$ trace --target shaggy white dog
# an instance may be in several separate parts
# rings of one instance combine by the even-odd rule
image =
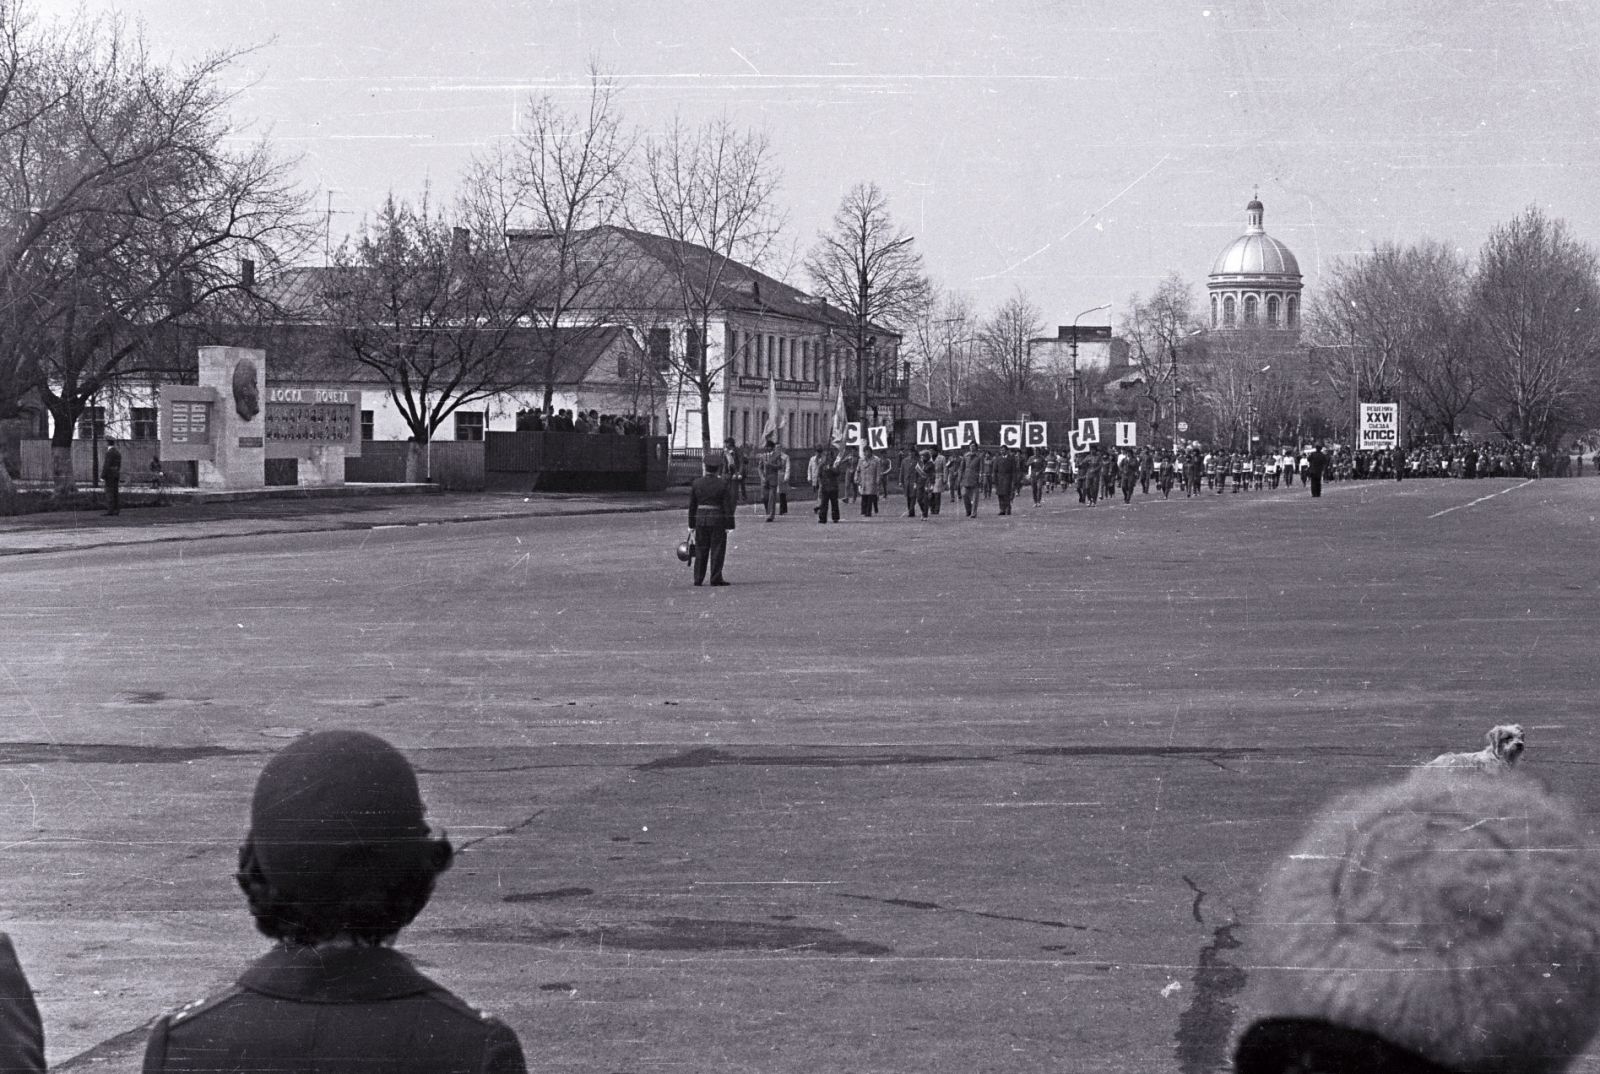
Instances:
[[[1424,767],[1469,768],[1491,773],[1497,773],[1508,770],[1517,762],[1525,747],[1523,730],[1519,724],[1493,726],[1486,734],[1487,746],[1475,752],[1456,752],[1443,754],[1428,762]]]

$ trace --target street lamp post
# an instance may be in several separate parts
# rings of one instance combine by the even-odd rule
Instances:
[[[1171,388],[1174,453],[1181,451],[1182,435],[1178,427],[1180,419],[1179,406],[1179,398],[1181,390],[1178,379],[1178,356],[1177,347],[1178,337],[1169,339],[1170,366],[1169,379]],[[1180,338],[1186,340],[1203,332],[1204,328],[1197,328]]]
[[[1070,342],[1071,360],[1071,371],[1069,375],[1070,397],[1070,419],[1073,430],[1077,429],[1076,401],[1078,374],[1077,358],[1078,352],[1078,323],[1081,317],[1091,313],[1110,309],[1111,305],[1107,303],[1082,311],[1074,317]]]

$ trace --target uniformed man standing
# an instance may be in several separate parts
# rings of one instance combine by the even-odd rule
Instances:
[[[454,854],[448,839],[430,833],[414,770],[389,743],[364,732],[327,731],[301,736],[266,764],[258,780],[236,876],[259,930],[276,944],[223,993],[155,1022],[142,1065],[146,1074],[239,1074],[267,1071],[317,1071],[329,1074],[440,1074],[525,1074],[521,1043],[508,1026],[470,1006],[418,970],[391,942],[427,906],[437,877],[449,868]]]
[[[1328,462],[1327,457],[1323,451],[1321,442],[1317,442],[1310,453],[1306,456],[1307,468],[1307,476],[1311,497],[1320,497],[1322,493],[1322,481]]]
[[[688,515],[695,551],[693,563],[693,585],[703,585],[709,568],[711,586],[725,586],[729,584],[723,577],[727,531],[736,527],[736,492],[733,485],[722,476],[725,463],[721,455],[712,454],[706,460],[704,474],[691,484]]]
[[[787,467],[787,456],[777,445],[774,439],[767,439],[764,451],[758,460],[762,483],[763,501],[766,512],[766,522],[774,521],[782,494],[784,478]]]

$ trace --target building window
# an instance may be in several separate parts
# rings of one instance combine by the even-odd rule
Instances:
[[[159,433],[157,409],[153,407],[147,408],[134,407],[131,411],[131,439],[138,441],[154,441],[159,439]]]
[[[86,441],[104,439],[106,431],[106,423],[105,408],[101,406],[89,406],[84,409],[79,418],[77,429],[77,439]]]
[[[1274,295],[1267,298],[1267,322],[1269,327],[1276,328],[1279,326],[1280,316],[1280,300],[1279,296]]]
[[[1246,325],[1253,326],[1257,323],[1258,317],[1258,298],[1254,295],[1245,296],[1244,303],[1244,317]]]
[[[690,369],[699,370],[704,368],[706,356],[706,346],[700,328],[691,325],[686,331],[686,364]]]
[[[764,376],[776,376],[777,364],[777,338],[772,335],[767,335],[767,361]]]
[[[361,441],[372,441],[374,437],[375,426],[373,410],[360,410]]]
[[[1211,327],[1216,328],[1219,324],[1218,301],[1217,296],[1212,295],[1210,300],[1211,310]]]
[[[470,412],[457,410],[454,415],[455,425],[455,440],[460,441],[483,441],[486,423],[486,416],[484,412]]]
[[[1298,297],[1290,295],[1286,300],[1286,326],[1291,329],[1298,328]]]
[[[1232,296],[1226,296],[1223,301],[1223,321],[1225,327],[1234,327],[1236,319],[1236,313],[1235,298]]]
[[[671,333],[669,328],[661,327],[657,327],[648,329],[647,336],[647,350],[650,361],[658,371],[667,369],[670,364]]]

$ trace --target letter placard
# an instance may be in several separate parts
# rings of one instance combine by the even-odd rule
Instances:
[[[947,426],[940,429],[940,438],[939,445],[943,451],[953,452],[961,448],[961,430],[959,426]]]
[[[1089,442],[1084,439],[1077,430],[1069,432],[1069,443],[1071,450],[1074,454],[1082,454],[1089,450]]]
[[[844,442],[844,447],[859,447],[861,443],[862,422],[848,422],[846,425],[846,430]]]
[[[1015,424],[1003,424],[1000,428],[1000,442],[1002,446],[1008,449],[1020,448],[1022,441],[1022,426]]]
[[[919,420],[917,424],[917,443],[918,447],[931,446],[938,446],[940,442],[940,436],[937,421]]]
[[[1024,446],[1031,448],[1045,448],[1048,442],[1046,422],[1031,421],[1024,424]]]
[[[973,444],[981,444],[978,420],[964,420],[959,423],[961,434],[961,445]]]
[[[1137,422],[1115,422],[1116,447],[1137,447]]]
[[[1100,443],[1100,422],[1098,418],[1079,418],[1078,423],[1078,434],[1079,440],[1088,443]]]
[[[889,428],[881,425],[867,428],[869,450],[888,450]]]

